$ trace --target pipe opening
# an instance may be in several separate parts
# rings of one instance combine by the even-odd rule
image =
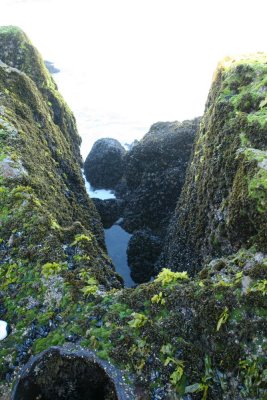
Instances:
[[[97,360],[92,357],[87,357],[79,353],[61,354],[59,350],[44,352],[42,356],[38,358],[32,363],[31,367],[25,370],[17,384],[15,390],[12,400],[60,400],[64,399],[69,400],[120,400],[121,398],[117,393],[113,378],[110,377],[104,368]]]

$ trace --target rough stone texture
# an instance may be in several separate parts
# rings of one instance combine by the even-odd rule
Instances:
[[[53,347],[32,358],[25,366],[22,371],[19,379],[13,391],[11,400],[34,400],[38,398],[45,400],[60,400],[58,399],[73,400],[134,400],[134,395],[130,386],[126,385],[122,376],[119,371],[110,364],[101,360],[92,352],[87,351],[80,348],[71,346],[72,347]]]
[[[73,322],[79,312],[78,303],[87,303],[89,297],[115,287],[121,288],[121,280],[114,271],[112,264],[105,251],[103,229],[98,213],[86,193],[80,167],[79,139],[72,114],[50,81],[49,75],[37,53],[21,31],[16,28],[0,28],[0,57],[17,68],[1,63],[0,68],[0,307],[1,319],[7,321],[11,328],[11,333],[0,344],[0,382],[8,375],[10,383],[16,368],[25,362],[34,352],[38,352],[54,344],[63,344],[69,336],[79,338],[78,332],[72,332]],[[57,99],[62,119],[57,121],[53,107],[47,101],[48,97]],[[17,69],[21,66],[27,72],[26,64],[19,62],[24,59],[24,51],[30,54],[29,76]],[[47,91],[40,90],[33,79],[44,87],[48,84]],[[7,392],[6,388],[0,389],[0,394]]]
[[[117,140],[109,138],[104,138],[96,141],[93,146],[85,161],[84,166],[84,171],[86,178],[94,188],[113,189],[122,177],[124,168],[123,169],[124,164],[123,159],[126,151],[123,147]]]
[[[154,269],[154,265],[158,258],[162,249],[162,245],[161,238],[155,235],[152,231],[148,229],[137,231],[131,236],[127,250],[128,264],[131,269],[131,276],[135,283],[141,283],[148,282],[155,273]]]
[[[203,222],[218,234],[217,224],[209,224],[217,214],[225,231],[227,245],[232,252],[235,247],[254,245],[250,250],[244,249],[206,264],[200,273],[190,279],[186,273],[163,270],[153,282],[133,289],[122,289],[101,244],[103,239],[101,225],[93,203],[87,199],[78,161],[76,139],[62,130],[54,119],[54,113],[43,94],[29,76],[0,62],[0,163],[7,158],[13,160],[11,167],[23,172],[7,177],[0,173],[0,309],[1,319],[11,324],[11,332],[0,344],[0,398],[7,400],[13,387],[29,357],[53,346],[65,346],[67,341],[94,351],[98,357],[109,361],[130,373],[136,384],[135,400],[203,399],[212,400],[257,400],[266,398],[266,275],[267,257],[266,250],[266,90],[266,55],[258,55],[237,62],[229,60],[219,70],[209,97],[206,116],[195,146],[194,161],[188,173],[188,180],[192,179],[192,167],[195,171],[194,178],[183,195],[183,203],[188,212],[183,219],[193,239],[186,248],[192,250],[194,241],[198,253],[201,240],[197,233],[195,222]],[[68,378],[73,366],[64,364],[56,376]],[[200,223],[199,228],[205,253],[209,236]],[[216,211],[222,197],[227,192],[222,212],[227,211],[226,218]],[[87,369],[74,361],[76,367],[80,378]],[[71,130],[72,116],[66,111],[64,119]],[[176,247],[178,230],[171,239]],[[197,258],[192,252],[192,264]],[[15,28],[8,28],[12,36]],[[235,136],[239,128],[240,138]],[[197,201],[196,206],[189,201]]]
[[[256,246],[262,251],[267,251],[267,174],[266,170],[267,148],[267,119],[266,96],[267,74],[266,55],[258,53],[253,60],[249,57],[232,60],[227,60],[219,65],[208,98],[205,112],[196,140],[193,159],[189,168],[185,184],[172,221],[170,225],[161,264],[170,266],[174,270],[187,270],[193,273],[201,268],[203,260],[235,252],[242,247]]]
[[[126,206],[124,212],[124,227],[131,232],[135,230],[147,227],[156,230],[161,231],[166,225],[174,209],[185,179],[185,173],[192,149],[194,136],[199,124],[199,118],[191,121],[177,122],[162,122],[154,124],[144,138],[127,153],[125,160],[125,176],[128,187],[128,192],[126,196]]]
[[[76,157],[77,161],[82,165],[82,160],[79,147],[81,143],[81,139],[78,134],[74,116],[58,91],[57,86],[52,77],[49,73],[41,56],[37,49],[33,46],[26,34],[20,29],[14,26],[1,27],[0,36],[0,60],[8,65],[25,73],[33,80],[47,103],[50,114],[55,124],[59,126],[60,130],[67,139],[72,152]]]
[[[105,230],[111,227],[120,217],[122,213],[124,203],[122,200],[116,199],[112,199],[102,200],[97,198],[93,198],[92,200],[101,218],[101,221]]]
[[[118,167],[119,175],[114,177],[114,166],[108,155],[111,146],[113,153],[113,142],[117,145],[116,141],[109,139],[98,140],[95,144],[85,163],[85,173],[92,174],[96,177],[95,185],[102,187],[111,187],[110,181],[112,178],[117,197],[123,200],[118,208],[118,201],[106,201],[96,200],[95,205],[102,218],[102,222],[105,228],[110,227],[119,217],[123,215],[122,227],[130,233],[140,229],[152,229],[156,235],[163,236],[170,217],[173,212],[185,178],[185,173],[191,152],[195,133],[199,124],[199,117],[194,120],[181,122],[160,122],[152,126],[150,130],[140,142],[136,142],[124,157],[124,168]],[[155,252],[155,239],[149,240],[147,232],[143,237],[140,232],[132,238],[128,252],[134,280],[139,283],[148,281],[153,274],[153,264],[158,256],[159,243]],[[92,176],[87,178],[93,185]],[[156,237],[151,231],[151,239]],[[138,253],[134,254],[138,246]],[[115,187],[116,180],[119,179]]]
[[[90,337],[94,336],[98,339],[93,341],[95,350],[102,354],[104,349],[116,364],[126,366],[136,374],[140,396],[135,399],[150,400],[162,399],[167,400],[176,398],[198,400],[205,398],[209,400],[253,400],[266,399],[266,370],[267,366],[265,350],[267,330],[266,317],[266,278],[267,254],[247,251],[241,251],[232,256],[214,260],[192,279],[183,274],[164,270],[154,282],[140,285],[135,289],[126,289],[108,295],[95,306],[94,315],[98,322],[90,328]]]

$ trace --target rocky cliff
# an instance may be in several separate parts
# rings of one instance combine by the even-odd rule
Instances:
[[[258,54],[252,58],[226,59],[219,66],[216,72],[206,105],[206,111],[196,138],[193,159],[188,171],[186,181],[169,230],[162,262],[175,270],[187,270],[193,273],[199,270],[204,261],[223,255],[229,255],[242,247],[247,248],[253,247],[267,252],[267,111],[267,60],[265,54]]]
[[[23,33],[18,28],[6,27],[0,29],[0,221],[0,319],[7,321],[11,329],[11,333],[0,345],[0,380],[13,372],[16,367],[27,360],[32,352],[41,350],[52,344],[59,344],[79,333],[73,324],[80,301],[85,303],[89,292],[122,286],[105,251],[102,226],[98,215],[93,204],[86,194],[80,168],[79,137],[77,133],[74,117],[61,97],[41,58]]]
[[[35,399],[35,394],[57,398],[75,399],[84,393],[83,386],[92,380],[92,370],[97,378],[86,389],[93,397],[99,388],[94,386],[99,379],[103,399],[161,400],[166,399],[200,400],[265,399],[266,395],[266,269],[267,263],[265,233],[266,224],[264,134],[265,115],[266,58],[262,55],[237,61],[230,60],[219,68],[208,100],[206,113],[198,135],[182,198],[204,184],[205,190],[195,207],[188,201],[183,212],[187,214],[193,237],[198,216],[189,214],[197,208],[203,221],[201,206],[210,210],[205,226],[212,226],[217,236],[217,224],[212,225],[215,207],[223,194],[227,194],[228,215],[223,221],[228,245],[223,241],[216,255],[231,247],[232,255],[222,257],[202,266],[202,271],[191,279],[186,272],[174,272],[164,268],[154,282],[131,289],[123,289],[104,250],[101,224],[92,202],[87,198],[80,171],[78,148],[79,140],[72,115],[54,87],[52,92],[59,102],[64,124],[57,124],[53,107],[30,73],[21,72],[16,64],[10,67],[3,51],[0,69],[0,273],[0,319],[8,322],[12,331],[0,343],[0,399],[10,399],[11,388],[17,378],[22,377],[12,398],[17,400],[25,389]],[[111,367],[105,366],[101,374],[97,368],[106,364],[95,357],[95,353],[130,374],[136,391],[133,397],[121,393],[122,387],[117,388],[113,369],[111,381],[106,379]],[[0,30],[0,39],[10,49],[24,35],[17,29],[10,27]],[[209,251],[207,230],[203,230],[203,255],[198,240],[192,256],[192,269],[196,271],[197,255],[201,260]],[[178,227],[170,234],[175,225],[181,226],[176,214],[169,236],[176,250],[180,245]],[[21,372],[21,368],[31,356],[50,349],[31,361]],[[235,126],[242,127],[241,137],[233,135]],[[192,170],[200,171],[191,182]],[[76,344],[76,350],[69,350],[68,343]],[[51,356],[55,370],[51,375]],[[227,77],[233,79],[228,89]],[[241,246],[250,248],[233,252]],[[253,111],[248,112],[249,104],[253,104]],[[54,344],[62,347],[49,349]],[[224,109],[219,113],[221,101]],[[200,161],[200,149],[204,158]],[[208,132],[213,132],[208,141]],[[177,258],[174,250],[174,265]],[[244,108],[240,112],[235,107]]]

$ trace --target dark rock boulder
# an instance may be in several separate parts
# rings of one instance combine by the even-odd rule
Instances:
[[[149,229],[143,229],[145,230],[136,231],[130,239],[127,251],[128,263],[131,269],[131,276],[134,281],[138,283],[148,282],[154,274],[154,265],[160,254],[162,247],[161,243],[161,239],[157,236]]]
[[[96,141],[93,146],[85,161],[84,166],[84,171],[86,178],[94,188],[98,188],[111,189],[115,187],[122,177],[123,173],[123,169],[124,163],[123,159],[126,151],[123,147],[117,140],[109,138],[104,138]]]
[[[132,389],[126,385],[120,372],[110,364],[101,360],[92,352],[84,350],[80,348],[62,347],[52,347],[33,358],[26,364],[12,393],[11,400],[33,400],[38,398],[46,400],[68,399],[75,400],[129,400],[134,399]]]
[[[126,205],[124,213],[124,226],[127,230],[132,231],[146,227],[159,231],[166,225],[171,215],[174,210],[184,182],[187,165],[191,154],[195,133],[199,124],[199,118],[190,121],[158,123],[154,124],[144,138],[129,151],[125,158],[125,176],[128,187],[128,191],[126,199]]]
[[[120,217],[122,212],[123,206],[124,201],[117,199],[112,199],[102,200],[97,198],[93,198],[92,201],[93,201],[98,212],[101,218],[102,223],[104,228],[107,229],[111,227]]]

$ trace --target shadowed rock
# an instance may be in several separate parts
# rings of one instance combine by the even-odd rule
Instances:
[[[243,247],[255,246],[258,250],[267,252],[267,173],[265,165],[267,158],[267,128],[265,95],[266,81],[266,55],[259,53],[253,60],[250,56],[240,59],[222,62],[217,69],[200,128],[196,136],[192,161],[188,169],[185,184],[169,227],[162,256],[161,265],[167,265],[174,270],[186,270],[192,274],[202,268],[203,263],[217,257],[231,254]]]
[[[149,228],[153,230],[160,231],[167,225],[170,217],[174,210],[184,182],[186,169],[191,154],[195,133],[199,124],[199,118],[190,121],[178,122],[160,122],[153,125],[141,141],[128,152],[125,158],[125,176],[128,188],[129,189],[126,198],[126,206],[124,212],[124,225],[125,229],[131,232],[138,229]]]
[[[88,155],[85,161],[84,166],[84,171],[86,178],[94,188],[99,188],[110,189],[114,188],[121,178],[123,174],[123,158],[126,152],[126,151],[123,147],[117,140],[109,138],[103,138],[105,139],[100,139],[95,142],[92,149]]]
[[[143,229],[145,230],[136,231],[130,239],[127,251],[128,263],[131,269],[131,276],[136,283],[148,282],[154,274],[154,264],[159,256],[162,248],[161,240],[158,236],[154,235],[152,231],[148,229]]]
[[[52,347],[33,358],[26,364],[11,396],[11,400],[32,400],[36,399],[49,400],[57,400],[61,399],[70,400],[127,400],[134,399],[132,389],[124,383],[122,376],[118,370],[108,363],[98,359],[93,352],[86,351],[78,348],[73,349],[69,348]]]
[[[102,223],[104,228],[107,229],[111,227],[120,217],[122,212],[123,206],[123,201],[118,199],[110,199],[102,200],[97,198],[93,198],[92,201],[93,201],[98,212],[101,218]]]

